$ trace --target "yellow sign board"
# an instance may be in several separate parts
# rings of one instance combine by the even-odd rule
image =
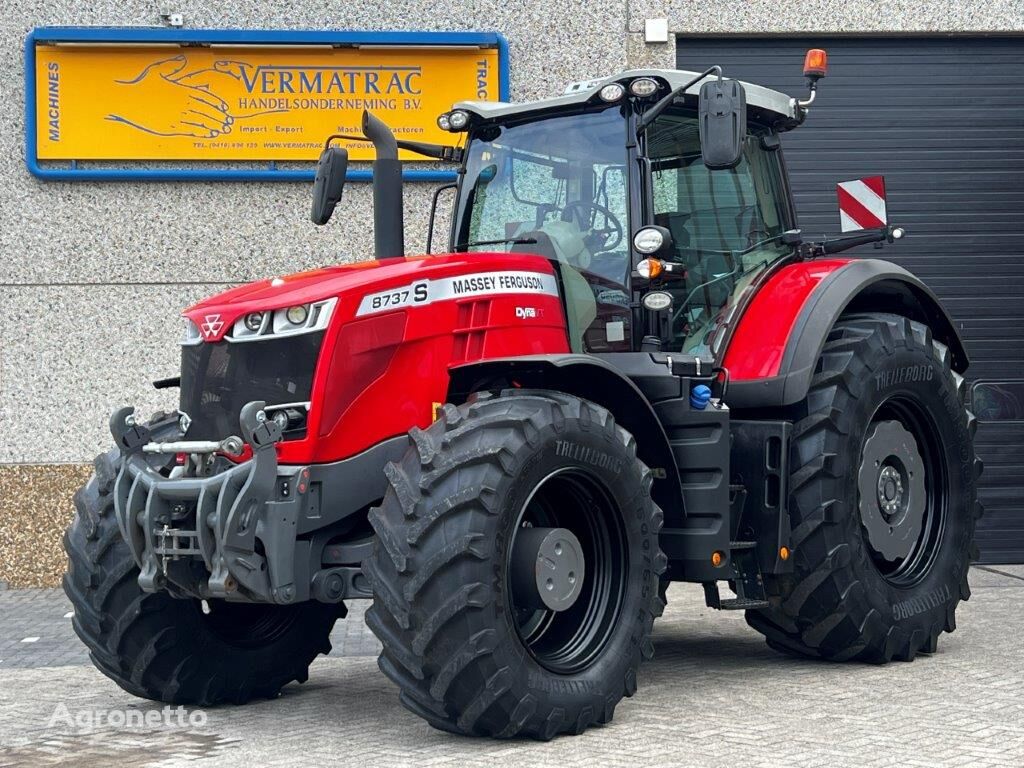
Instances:
[[[453,137],[436,126],[436,117],[461,99],[499,99],[499,52],[496,48],[375,46],[337,47],[326,45],[266,45],[199,47],[162,44],[115,45],[95,43],[70,45],[40,44],[35,49],[36,152],[38,160],[315,161],[327,136],[334,133],[359,134],[362,111],[368,109],[388,124],[399,138],[450,144]],[[354,161],[374,158],[371,145],[345,142]],[[422,156],[406,153],[403,160],[423,160]]]

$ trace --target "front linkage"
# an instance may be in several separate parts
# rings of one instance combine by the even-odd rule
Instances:
[[[231,436],[220,442],[206,441],[155,442],[153,434],[170,425],[176,416],[146,426],[136,422],[132,406],[120,409],[112,417],[109,425],[122,459],[114,490],[115,516],[140,571],[138,583],[144,592],[159,592],[171,585],[194,597],[286,604],[308,599],[309,585],[295,583],[296,524],[304,504],[310,473],[308,466],[289,467],[286,476],[280,474],[275,447],[282,437],[280,426],[266,417],[264,401],[246,403],[240,414],[241,438]],[[189,455],[197,471],[196,476],[164,475],[151,465],[145,454]],[[252,459],[209,475],[221,452],[240,455],[246,445],[252,450]],[[274,499],[276,485],[279,481],[295,491],[285,499]]]

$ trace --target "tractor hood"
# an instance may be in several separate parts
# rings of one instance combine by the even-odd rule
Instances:
[[[202,341],[215,342],[231,335],[235,321],[252,312],[264,312],[337,299],[336,312],[347,317],[368,313],[361,310],[363,299],[393,289],[400,292],[410,288],[408,295],[399,294],[393,299],[386,297],[370,310],[383,310],[446,298],[458,298],[460,291],[468,291],[470,295],[491,289],[494,293],[510,292],[523,283],[511,281],[525,272],[553,276],[553,270],[547,258],[525,254],[475,252],[368,261],[323,268],[243,285],[205,299],[184,311]],[[473,280],[479,275],[487,275],[491,280]],[[411,290],[414,286],[424,286],[414,294]],[[460,276],[468,279],[452,281]]]

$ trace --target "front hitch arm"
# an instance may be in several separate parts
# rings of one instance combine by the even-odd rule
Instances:
[[[280,425],[266,417],[264,401],[252,401],[242,408],[239,421],[243,437],[254,453],[246,473],[231,472],[222,486],[211,516],[202,515],[206,510],[201,497],[197,513],[198,527],[202,528],[205,520],[210,520],[216,544],[209,581],[209,589],[213,595],[225,596],[238,588],[236,580],[252,592],[288,602],[286,595],[271,595],[265,558],[255,552],[257,524],[263,506],[272,495],[277,474],[276,444],[283,437]]]
[[[212,476],[167,478],[149,464],[145,454],[154,453],[152,445],[171,445],[152,442],[154,434],[161,431],[155,424],[147,426],[136,424],[132,408],[122,408],[111,418],[111,430],[122,455],[122,465],[115,483],[115,511],[119,525],[140,570],[139,583],[143,590],[154,593],[168,584],[168,566],[182,556],[201,556],[210,574],[206,585],[192,587],[188,591],[200,590],[199,596],[226,598],[240,592],[260,602],[291,603],[298,597],[294,581],[293,553],[294,541],[285,541],[281,531],[264,554],[256,552],[257,526],[268,509],[280,516],[275,506],[297,507],[299,498],[292,499],[290,505],[267,503],[273,500],[278,468],[275,445],[283,438],[280,426],[266,416],[264,401],[253,401],[242,408],[238,425],[252,453],[252,459]],[[178,527],[188,506],[194,505],[194,530]],[[294,524],[270,526],[294,535]],[[270,540],[270,530],[260,535]]]

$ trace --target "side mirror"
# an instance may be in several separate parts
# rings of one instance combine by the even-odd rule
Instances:
[[[707,168],[714,170],[735,168],[742,158],[747,129],[745,92],[739,81],[719,79],[705,82],[700,89],[698,110],[699,130],[703,161]]]
[[[341,199],[346,176],[348,161],[348,151],[342,147],[328,146],[323,150],[318,161],[313,190],[311,220],[318,225],[324,225],[330,220],[336,205]]]

